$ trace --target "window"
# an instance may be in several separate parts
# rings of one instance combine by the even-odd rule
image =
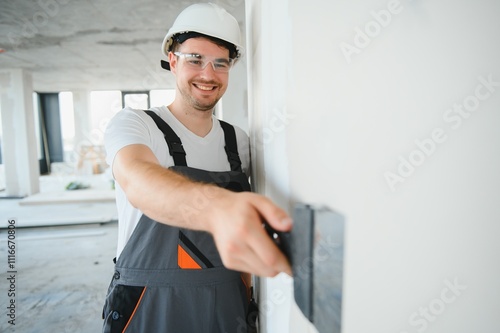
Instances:
[[[73,92],[60,92],[59,95],[60,121],[61,119],[61,129],[63,144],[64,156],[65,156],[64,160],[67,161],[71,153],[74,151],[75,147],[74,139],[75,137],[75,121],[74,117],[73,96]]]
[[[104,132],[109,121],[116,113],[122,109],[122,95],[120,91],[92,91],[90,96],[91,102],[90,101],[91,108],[90,113],[91,131],[89,135],[90,142],[94,145],[103,145]]]
[[[161,106],[165,105],[167,106],[172,103],[175,97],[175,89],[165,89],[163,90],[151,90],[150,92],[150,96],[151,106]]]
[[[147,92],[123,92],[123,103],[124,107],[129,107],[135,109],[148,109],[149,107],[149,93]]]

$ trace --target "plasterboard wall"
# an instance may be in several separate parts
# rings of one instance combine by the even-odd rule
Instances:
[[[458,2],[454,1],[275,1],[271,2],[247,0],[247,34],[250,38],[249,93],[251,109],[250,115],[258,189],[288,209],[297,201],[327,206],[342,213],[347,221],[343,323],[343,332],[445,333],[492,332],[500,330],[496,314],[500,308],[499,234],[500,164],[500,45],[498,41],[500,4],[495,1]],[[299,332],[312,331],[292,306],[289,280],[281,276],[264,284],[266,306],[261,312],[265,332]]]

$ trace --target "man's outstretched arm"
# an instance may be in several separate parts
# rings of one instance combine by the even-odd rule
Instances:
[[[262,227],[262,221],[265,220],[270,226],[279,231],[289,231],[292,226],[291,219],[285,212],[266,197],[250,192],[232,192],[214,185],[195,182],[179,174],[161,166],[153,153],[146,145],[135,144],[124,147],[116,154],[112,168],[115,179],[123,189],[132,205],[154,220],[173,226],[210,232],[213,236],[223,262],[227,268],[263,276],[274,276],[280,272],[285,272],[291,275],[291,268],[286,258],[275,245]]]

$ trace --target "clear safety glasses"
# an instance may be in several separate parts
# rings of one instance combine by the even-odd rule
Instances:
[[[234,59],[228,58],[220,58],[208,57],[198,54],[194,53],[190,53],[174,52],[174,55],[184,58],[187,66],[190,68],[201,71],[205,69],[210,62],[214,71],[217,72],[225,73],[229,72],[232,67],[234,63]]]

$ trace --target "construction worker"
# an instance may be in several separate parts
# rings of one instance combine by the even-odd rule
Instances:
[[[213,115],[214,107],[226,90],[230,70],[242,55],[239,24],[228,12],[215,4],[194,4],[180,13],[163,41],[162,52],[169,59],[161,64],[176,77],[176,98],[169,106],[155,107],[148,111],[125,108],[110,121],[105,134],[106,157],[115,178],[119,225],[119,231],[116,266],[103,311],[104,323],[103,332],[246,332],[246,319],[248,304],[248,273],[264,276],[274,276],[280,272],[291,274],[290,264],[263,229],[264,220],[277,231],[290,231],[292,223],[288,214],[265,197],[251,192],[248,180],[250,165],[249,141],[247,135],[239,128],[218,120]]]

